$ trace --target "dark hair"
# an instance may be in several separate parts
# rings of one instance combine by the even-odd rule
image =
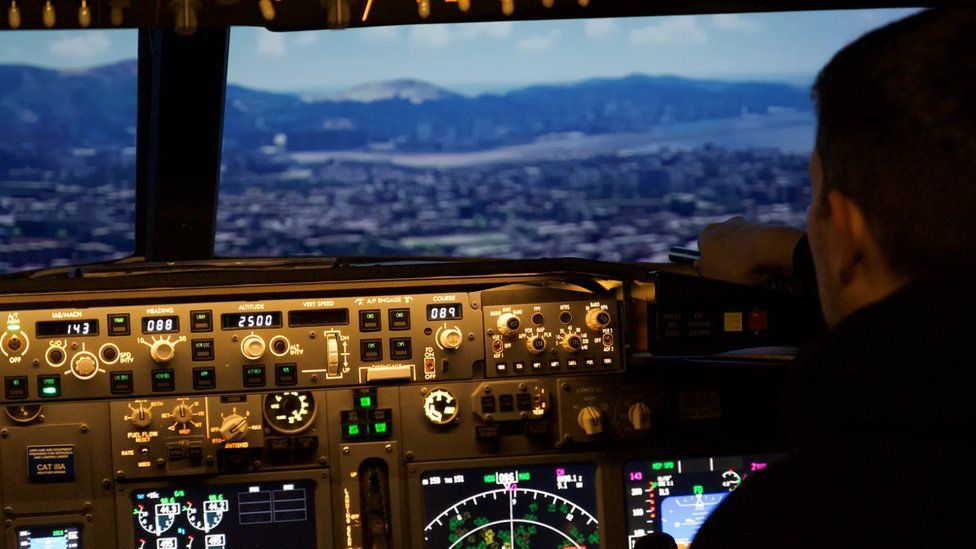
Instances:
[[[824,168],[823,198],[831,189],[841,192],[861,208],[892,272],[914,278],[933,276],[972,269],[976,262],[976,11],[927,10],[870,32],[838,52],[820,73],[813,88],[818,110],[817,150]]]

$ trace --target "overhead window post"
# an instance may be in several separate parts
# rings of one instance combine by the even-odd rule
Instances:
[[[137,178],[135,252],[150,261],[207,260],[213,256],[226,83],[229,29],[201,27],[194,35],[181,36],[172,30],[139,30],[139,89],[137,143]]]

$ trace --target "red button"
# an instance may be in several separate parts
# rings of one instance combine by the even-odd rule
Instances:
[[[748,329],[751,331],[758,331],[768,329],[767,315],[766,311],[750,311],[748,317]]]

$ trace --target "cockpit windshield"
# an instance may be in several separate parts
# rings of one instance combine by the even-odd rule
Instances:
[[[129,255],[133,252],[136,161],[137,79],[137,30],[93,31],[32,31],[0,32],[0,273],[5,272],[112,259]]]
[[[816,127],[810,88],[817,71],[839,47],[868,30],[909,13],[905,9],[806,13],[746,14],[413,26],[279,34],[250,28],[234,29],[231,36],[216,249],[221,256],[294,255],[441,256],[524,258],[570,256],[616,261],[663,260],[669,246],[691,242],[705,225],[736,215],[803,227],[810,200],[807,167]]]

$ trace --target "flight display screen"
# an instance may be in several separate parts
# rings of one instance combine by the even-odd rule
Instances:
[[[135,490],[131,496],[136,548],[155,549],[182,549],[190,546],[196,549],[313,549],[317,547],[315,524],[314,492],[316,485],[314,481],[297,481],[201,486]]]
[[[21,527],[16,530],[17,546],[21,549],[82,549],[81,532],[81,527],[76,525],[54,525],[52,526],[43,526]]]
[[[497,547],[567,547],[592,549],[600,546],[594,464],[573,464],[522,466],[431,471],[421,476],[424,499],[425,519],[424,536],[426,549]]]
[[[730,492],[734,491],[748,475],[766,468],[769,464],[781,459],[784,455],[761,455],[629,462],[624,468],[624,477],[627,509],[629,546],[633,547],[637,539],[648,534],[662,532],[672,536],[680,549],[687,549],[701,525]]]

